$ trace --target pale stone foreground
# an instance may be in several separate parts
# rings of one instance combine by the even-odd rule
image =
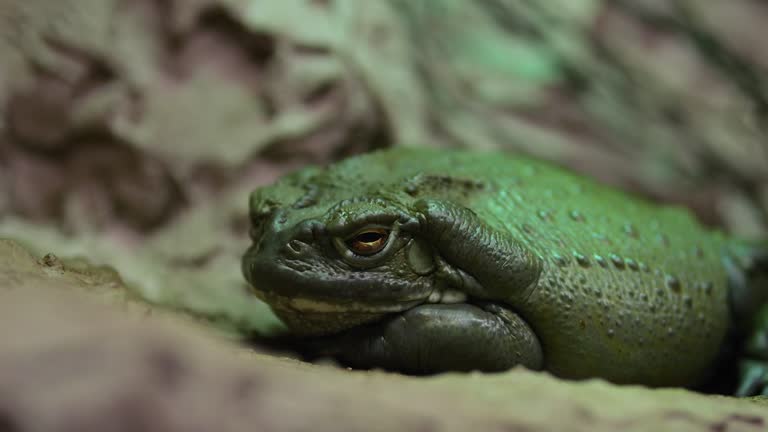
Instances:
[[[254,352],[223,340],[213,331],[181,317],[154,310],[121,294],[92,296],[81,292],[101,292],[120,281],[104,271],[64,270],[56,260],[38,260],[12,242],[0,242],[0,431],[281,431],[285,430],[434,431],[488,430],[493,431],[765,431],[768,427],[768,403],[702,395],[678,389],[652,390],[639,387],[619,387],[597,380],[577,383],[560,381],[546,374],[517,370],[498,375],[452,374],[428,378],[402,376],[378,372],[355,372],[324,366],[316,366]]]

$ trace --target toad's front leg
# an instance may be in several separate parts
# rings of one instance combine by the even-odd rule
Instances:
[[[489,226],[470,209],[448,201],[430,200],[418,200],[414,205],[414,211],[418,214],[420,235],[434,248],[439,256],[438,262],[443,263],[440,274],[449,284],[473,297],[502,302],[515,306],[522,304],[536,286],[543,267],[542,260],[509,234]]]

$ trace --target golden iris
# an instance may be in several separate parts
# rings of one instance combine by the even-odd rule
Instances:
[[[355,253],[360,255],[367,256],[375,254],[382,250],[386,244],[389,236],[389,231],[382,228],[369,228],[356,234],[346,242],[349,248]]]

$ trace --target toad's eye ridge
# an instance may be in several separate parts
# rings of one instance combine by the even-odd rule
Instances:
[[[360,255],[367,256],[375,254],[382,250],[386,244],[389,237],[389,231],[382,228],[369,228],[354,235],[353,237],[346,241],[347,246],[355,253]]]

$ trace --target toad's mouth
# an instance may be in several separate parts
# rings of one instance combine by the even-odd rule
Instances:
[[[274,308],[283,309],[289,309],[299,313],[325,313],[329,314],[340,313],[393,313],[402,312],[425,302],[425,299],[415,299],[398,302],[369,301],[354,299],[347,300],[331,299],[319,297],[288,295],[283,295],[271,292],[267,293],[257,290],[253,290],[254,294],[259,298]]]
[[[450,289],[432,291],[429,295],[419,298],[400,301],[368,301],[359,299],[341,300],[302,296],[285,296],[272,292],[266,293],[258,290],[254,290],[255,295],[269,305],[279,318],[297,335],[308,336],[328,335],[344,331],[359,326],[404,313],[418,306],[432,304],[449,304],[472,303],[472,299],[462,292]]]
[[[253,291],[256,296],[267,303],[282,308],[292,309],[298,312],[317,313],[390,313],[402,312],[422,304],[446,304],[467,303],[469,298],[466,293],[453,289],[445,289],[441,290],[435,289],[427,296],[422,298],[410,299],[395,302],[389,301],[342,300],[334,299],[315,298],[307,296],[286,296],[274,293],[267,293],[257,290]]]

